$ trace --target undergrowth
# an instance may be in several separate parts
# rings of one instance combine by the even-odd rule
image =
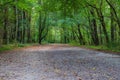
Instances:
[[[80,45],[79,43],[73,42],[69,44],[72,46],[77,46],[87,48],[99,50],[103,51],[102,50],[116,52],[120,52],[120,42],[116,43],[112,42],[107,44],[95,46],[96,45]]]

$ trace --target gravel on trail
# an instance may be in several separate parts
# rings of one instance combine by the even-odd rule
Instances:
[[[0,80],[120,80],[120,55],[110,54],[105,53],[91,50],[84,49],[77,47],[71,47],[63,45],[51,45],[47,46],[36,46],[25,48],[18,50],[4,52],[0,53]]]

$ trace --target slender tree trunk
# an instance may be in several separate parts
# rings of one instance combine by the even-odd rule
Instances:
[[[120,37],[120,20],[117,14],[116,9],[115,9],[113,4],[115,3],[112,3],[107,0],[106,1],[112,10],[114,12],[111,14],[114,14],[119,28],[119,32],[118,33]]]
[[[64,26],[63,29],[64,35],[63,33],[64,39],[64,43],[67,43],[67,39],[66,32],[66,28]]]
[[[99,45],[99,41],[97,29],[97,26],[95,18],[95,14],[94,9],[90,9],[92,10],[90,11],[92,16],[93,16],[93,18],[91,22],[92,25],[91,26],[92,33],[93,41],[95,45]]]
[[[28,26],[27,24],[28,28],[27,37],[27,42],[30,43],[31,41],[31,24],[30,26],[31,18],[31,13],[28,13],[28,22],[27,20],[28,24],[27,22]]]
[[[102,33],[102,27],[103,26],[99,25],[99,35],[100,33],[99,37],[100,36],[99,40],[100,38],[100,44],[103,44]]]
[[[106,26],[104,18],[101,7],[102,7],[103,1],[104,0],[101,0],[100,7],[101,8],[98,8],[95,6],[88,3],[87,4],[96,10],[98,17],[103,29],[103,33],[104,33],[106,39],[106,43],[109,43],[109,38],[106,28]]]
[[[114,30],[115,27],[114,22],[114,14],[112,9],[110,7],[111,19],[111,42],[114,42],[115,39],[114,34],[115,36],[114,32],[115,28]]]
[[[9,8],[5,7],[4,12],[4,28],[3,39],[3,43],[6,44],[8,43],[8,33],[7,29],[8,25],[8,9]]]
[[[94,44],[94,39],[92,26],[93,26],[90,18],[90,14],[89,13],[88,19],[90,28],[90,32],[91,40],[90,44]]]
[[[99,17],[99,20],[102,26],[104,34],[106,39],[106,43],[109,43],[109,39],[108,34],[106,28],[106,26],[103,14],[101,10],[102,9],[96,9],[98,17]]]
[[[14,36],[15,34],[15,39],[14,39],[16,43],[17,41],[18,29],[18,10],[16,6],[14,8],[15,20],[15,31],[14,29],[15,33]]]
[[[72,28],[71,38],[72,40],[76,40],[75,34],[73,26],[71,26]]]
[[[79,38],[78,36],[79,42],[80,44],[85,45],[85,44],[81,31],[80,24],[78,24],[77,28],[78,26],[78,30]]]
[[[42,35],[41,33],[43,32],[41,32],[42,22],[42,18],[41,13],[40,11],[39,18],[39,37],[38,35],[39,41],[38,39],[40,45],[42,41],[41,39]]]

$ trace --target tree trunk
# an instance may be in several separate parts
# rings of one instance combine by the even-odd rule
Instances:
[[[81,45],[85,45],[85,43],[81,32],[80,25],[79,23],[78,26],[77,25],[78,29],[79,38],[78,36],[79,42]]]
[[[114,42],[115,38],[114,36],[115,34],[114,33],[115,29],[114,18],[114,14],[112,9],[110,7],[111,19],[111,42]]]
[[[99,45],[99,41],[97,29],[97,26],[95,18],[95,14],[94,9],[90,9],[92,10],[90,11],[93,18],[91,22],[92,26],[91,24],[92,35],[93,41],[95,45]]]
[[[8,25],[8,9],[9,8],[5,7],[4,12],[4,28],[3,39],[3,43],[6,44],[8,43],[8,33],[7,29]]]
[[[99,20],[102,26],[104,34],[106,39],[106,43],[109,43],[109,39],[108,34],[106,28],[106,26],[103,14],[101,10],[102,9],[96,9],[98,17],[99,17]]]
[[[115,15],[116,20],[119,28],[119,32],[118,33],[120,37],[120,20],[114,7],[111,2],[110,2],[107,0],[106,1],[112,10],[114,15]],[[113,4],[114,4],[114,3],[113,2]]]
[[[30,26],[31,18],[31,13],[26,14],[29,16],[27,17],[28,19],[27,23],[28,21],[27,25],[28,29],[27,34],[27,42],[30,43],[31,41],[31,24]]]

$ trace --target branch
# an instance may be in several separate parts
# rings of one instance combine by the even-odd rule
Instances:
[[[110,7],[111,7],[114,12],[115,16],[117,19],[118,22],[119,20],[119,19],[115,9],[111,3],[107,0],[106,1]]]
[[[90,4],[91,3],[86,2],[88,6],[93,7],[91,8],[99,9],[95,6]]]
[[[41,38],[41,40],[45,38],[48,33],[48,28],[47,26],[47,31],[46,32]]]
[[[104,0],[101,0],[100,5],[100,11],[102,9],[103,1]]]
[[[15,1],[10,1],[3,4],[0,4],[0,8],[2,8],[8,4],[10,4]]]

